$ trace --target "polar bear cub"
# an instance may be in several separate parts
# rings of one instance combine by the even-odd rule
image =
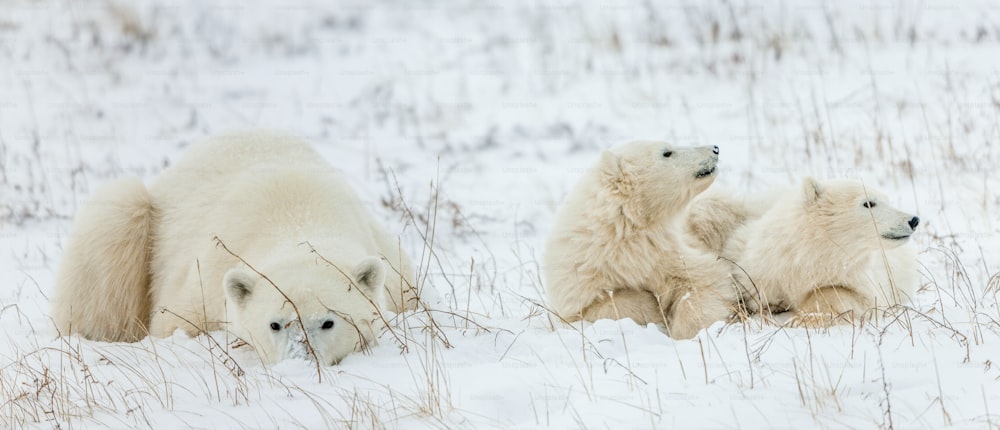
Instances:
[[[718,158],[718,147],[679,148],[662,142],[633,142],[604,151],[595,167],[585,174],[564,200],[556,215],[543,257],[545,285],[550,305],[557,314],[568,321],[629,318],[640,324],[653,323],[665,325],[673,338],[689,338],[715,321],[727,318],[731,312],[730,305],[736,298],[727,266],[716,261],[716,257],[688,246],[679,226],[688,203],[713,182]]]
[[[383,310],[401,311],[415,307],[418,301],[410,261],[398,244],[373,218],[353,190],[307,143],[290,137],[265,133],[243,133],[219,137],[191,147],[181,161],[165,171],[147,188],[137,179],[122,179],[99,189],[79,213],[57,276],[51,314],[61,334],[79,333],[90,339],[108,341],[137,341],[148,334],[165,338],[180,329],[192,335],[202,331],[226,329],[253,346],[267,364],[291,357],[314,359],[329,365],[374,341]]]
[[[735,211],[750,214],[749,221],[734,228],[720,216],[714,220],[721,230],[732,229],[728,239],[724,233],[716,235],[726,241],[721,255],[740,266],[734,270],[745,272],[751,281],[745,286],[751,307],[766,307],[773,311],[791,310],[795,312],[794,323],[808,326],[823,326],[862,317],[870,310],[908,302],[919,286],[915,247],[908,240],[920,222],[918,217],[893,208],[884,194],[864,186],[861,182],[840,180],[820,182],[810,178],[804,181],[801,188],[778,197],[768,209],[755,217],[756,209],[737,203]],[[704,206],[696,204],[691,208],[698,220],[698,211],[709,210],[720,201]],[[698,228],[707,229],[705,223]]]

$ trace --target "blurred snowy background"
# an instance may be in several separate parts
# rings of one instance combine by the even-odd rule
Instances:
[[[403,428],[1000,428],[1000,309],[998,305],[1000,202],[1000,4],[993,2],[901,1],[561,1],[333,2],[286,0],[266,2],[206,1],[0,1],[0,328],[0,427]],[[443,295],[439,313],[398,318],[402,341],[388,334],[370,355],[356,354],[321,375],[303,361],[263,367],[246,348],[227,349],[225,334],[112,345],[54,336],[47,299],[74,213],[99,182],[129,174],[151,179],[195,141],[230,130],[272,128],[306,137],[346,175],[421,266],[421,279]],[[922,217],[918,233],[923,288],[914,306],[895,320],[817,331],[747,324],[716,324],[693,340],[673,341],[654,329],[626,321],[566,326],[547,316],[539,273],[541,247],[558,202],[604,147],[638,138],[721,147],[719,182],[749,192],[796,182],[804,176],[860,179],[891,194],[895,205]]]

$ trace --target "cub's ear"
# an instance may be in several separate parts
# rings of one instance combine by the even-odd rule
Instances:
[[[613,193],[627,197],[631,194],[634,187],[634,181],[631,175],[629,175],[623,167],[623,161],[619,155],[615,154],[608,149],[602,152],[598,167],[601,184]]]
[[[241,306],[248,300],[252,293],[256,282],[256,275],[249,272],[241,268],[233,268],[226,272],[223,280],[224,288],[227,299]]]
[[[352,273],[354,283],[364,290],[365,293],[370,295],[380,293],[382,289],[387,276],[387,269],[381,258],[372,256],[363,259],[356,265]]]
[[[822,192],[822,187],[819,182],[815,179],[811,177],[806,177],[803,182],[803,191],[806,197],[806,201],[810,203],[814,202],[819,199]]]
[[[620,177],[622,172],[620,157],[609,150],[603,150],[600,160],[598,164],[601,174],[608,178],[612,178],[612,179]]]

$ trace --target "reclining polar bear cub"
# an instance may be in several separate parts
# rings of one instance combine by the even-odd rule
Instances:
[[[558,211],[543,256],[545,284],[550,304],[556,313],[568,321],[631,318],[639,324],[655,323],[664,325],[673,338],[689,338],[712,323],[729,317],[737,295],[727,265],[716,261],[716,255],[690,248],[679,227],[689,201],[713,183],[718,157],[718,147],[677,148],[662,142],[633,142],[603,152],[597,165],[587,173],[567,196]]]
[[[863,317],[870,310],[908,302],[919,286],[915,248],[908,240],[919,223],[919,217],[892,208],[884,194],[868,188],[858,181],[819,181],[809,178],[798,189],[761,198],[746,198],[713,193],[693,203],[689,209],[687,227],[706,249],[718,250],[723,258],[735,262],[734,275],[744,274],[750,278],[743,287],[751,310],[765,307],[775,312],[790,310],[795,312],[794,323],[809,326],[822,326]]]
[[[193,146],[179,163],[163,172],[148,189],[137,179],[116,180],[96,192],[79,214],[56,280],[52,316],[61,334],[79,333],[88,338],[105,341],[136,341],[148,335],[167,337],[180,328],[192,336],[202,330],[226,329],[253,346],[267,364],[291,357],[314,359],[329,365],[374,341],[382,309],[401,311],[417,305],[411,262],[393,238],[375,221],[349,186],[308,144],[290,137],[260,133],[227,135]]]

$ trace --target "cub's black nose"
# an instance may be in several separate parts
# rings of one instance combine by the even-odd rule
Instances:
[[[713,153],[715,154],[719,154],[719,147],[716,145],[714,145],[713,148]]]
[[[915,216],[909,220],[908,223],[911,228],[911,229],[915,229],[918,225],[920,220],[919,219],[917,216]]]

